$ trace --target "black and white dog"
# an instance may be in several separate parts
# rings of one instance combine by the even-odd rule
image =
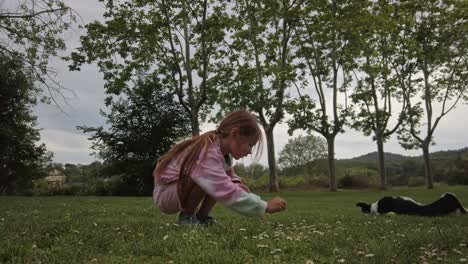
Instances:
[[[432,203],[424,205],[416,202],[410,198],[401,196],[399,197],[393,197],[387,196],[382,198],[376,202],[369,204],[360,202],[355,205],[361,207],[362,213],[371,213],[384,214],[392,212],[396,214],[414,215],[421,216],[441,216],[456,212],[459,212],[463,214],[467,214],[467,209],[465,209],[455,195],[451,193],[445,193],[436,201]]]

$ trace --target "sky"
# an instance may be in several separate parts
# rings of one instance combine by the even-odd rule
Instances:
[[[81,71],[75,72],[68,71],[68,63],[57,59],[52,59],[49,64],[57,73],[56,78],[63,86],[72,91],[64,93],[67,98],[66,103],[62,100],[58,101],[60,108],[53,104],[39,104],[36,108],[36,113],[38,117],[38,126],[41,130],[41,142],[45,144],[48,150],[54,152],[54,161],[62,163],[88,164],[98,159],[92,155],[91,145],[88,136],[75,128],[84,125],[93,127],[105,125],[105,119],[98,114],[100,110],[106,110],[104,103],[104,83],[103,76],[94,64],[81,66]],[[435,133],[435,145],[431,147],[431,152],[442,150],[452,150],[468,146],[468,104],[459,104],[455,109],[442,119]],[[345,134],[340,134],[336,137],[335,146],[336,159],[341,159],[355,157],[376,151],[376,144],[368,137],[363,136],[361,132],[347,128]],[[67,0],[66,3],[79,13],[78,23],[85,24],[96,20],[102,20],[103,4],[95,0],[85,0],[79,1]],[[287,134],[288,127],[284,122],[276,126],[274,131],[275,139],[275,148],[277,155],[287,142],[303,132],[295,132],[292,137]],[[395,135],[385,144],[385,151],[410,156],[421,155],[421,150],[406,151],[398,143]],[[84,32],[76,28],[64,35],[68,49],[61,54],[66,55],[79,45],[79,36]],[[202,132],[215,128],[217,124],[203,124],[201,128]],[[267,152],[265,148],[259,162],[265,165],[267,164]],[[252,157],[247,157],[239,161],[248,164],[255,161]]]

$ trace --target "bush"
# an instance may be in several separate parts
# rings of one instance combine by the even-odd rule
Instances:
[[[59,186],[50,186],[48,182],[44,179],[41,179],[36,181],[35,180],[33,188],[30,194],[36,196],[42,196],[65,195],[75,195],[82,194],[83,190],[83,186],[84,185],[75,183],[76,184],[66,184]]]
[[[86,183],[81,190],[82,194],[90,195],[103,196],[122,195],[122,190],[128,188],[127,183],[123,182],[123,177],[120,175],[115,175],[109,178],[96,178]]]
[[[367,188],[375,185],[370,177],[362,175],[351,175],[347,174],[338,181],[338,187],[341,188]]]
[[[265,174],[260,177],[253,179],[255,178],[249,177],[244,177],[243,180],[246,185],[252,190],[267,190],[269,186],[269,176]]]
[[[316,176],[313,176],[308,179],[308,183],[311,187],[312,186],[320,188],[328,188],[330,185],[330,181],[328,176],[320,175]]]
[[[301,187],[303,187],[307,185],[308,183],[305,176],[301,175],[296,175],[298,176],[284,177],[280,177],[279,182],[279,187],[282,188]]]
[[[37,196],[48,195],[49,191],[49,188],[47,180],[43,179],[39,179],[39,180],[34,181],[32,193],[32,195]]]
[[[354,168],[346,171],[344,176],[338,180],[338,188],[365,188],[378,186],[378,176],[377,171],[366,168]]]
[[[408,181],[408,185],[409,187],[424,186],[426,183],[425,178],[421,176],[416,176],[414,177],[410,177]]]
[[[34,182],[34,186],[30,195],[41,196],[66,195],[82,195],[105,196],[109,196],[116,195],[114,196],[124,195],[137,194],[135,188],[132,184],[125,180],[126,178],[121,175],[116,175],[109,178],[93,178],[85,183],[71,183],[60,186],[50,186],[46,180],[42,179]]]
[[[467,170],[463,168],[458,168],[454,166],[445,171],[447,184],[452,185],[468,185],[468,170]]]
[[[391,176],[387,175],[389,177],[387,178],[388,184],[390,184],[392,186],[407,186],[408,184],[409,179],[407,175],[401,174]]]
[[[329,180],[327,176],[319,175],[321,176],[314,176],[299,174],[300,175],[290,176],[279,175],[278,183],[280,188],[305,188],[310,187],[325,188],[329,188]],[[262,176],[257,178],[247,177],[243,177],[244,183],[252,190],[268,190],[270,181],[268,174],[263,174]]]

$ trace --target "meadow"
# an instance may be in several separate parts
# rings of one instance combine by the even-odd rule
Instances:
[[[372,202],[384,195],[407,195],[422,203],[431,202],[447,191],[455,193],[464,205],[468,208],[468,187],[456,186],[437,186],[433,191],[420,188],[393,189],[389,191],[365,190],[341,190],[335,193],[323,191],[284,192],[279,194],[288,200],[288,209],[284,213],[266,216],[262,219],[245,218],[219,205],[212,212],[222,225],[209,227],[185,227],[176,225],[176,215],[163,215],[154,208],[151,197],[0,197],[0,263],[457,263],[468,262],[468,215],[454,215],[432,218],[392,215],[364,215],[354,204],[359,201]],[[268,193],[262,193],[265,199],[273,196]]]

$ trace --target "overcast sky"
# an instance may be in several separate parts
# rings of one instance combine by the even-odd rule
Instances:
[[[82,125],[91,126],[105,125],[105,120],[99,114],[100,108],[105,110],[104,101],[104,82],[101,74],[95,65],[85,65],[80,72],[69,72],[67,63],[56,59],[51,61],[51,65],[57,72],[57,79],[64,86],[72,90],[75,94],[64,94],[68,97],[67,104],[62,101],[58,101],[64,113],[54,105],[47,105],[41,104],[37,106],[38,126],[41,130],[42,142],[46,144],[48,150],[54,152],[54,161],[64,163],[76,163],[87,164],[95,160],[90,151],[91,142],[87,140],[88,136],[76,130],[76,126]],[[468,146],[468,106],[460,103],[457,108],[442,120],[435,134],[436,145],[431,147],[431,151],[457,149]],[[336,155],[337,159],[356,157],[376,150],[376,144],[371,139],[352,129],[346,129],[346,133],[338,135],[336,139]],[[102,18],[103,4],[96,0],[70,1],[64,1],[82,16],[78,21],[85,24]],[[278,124],[275,129],[275,150],[279,153],[290,137],[287,133],[287,124]],[[395,136],[385,144],[385,151],[405,155],[420,155],[421,150],[406,151],[399,146]],[[67,50],[63,54],[67,54],[79,45],[79,35],[83,33],[76,29],[66,34]],[[202,132],[214,128],[215,124],[203,124]],[[263,164],[267,164],[266,149],[260,161]],[[244,162],[249,163],[253,160],[245,157]],[[296,136],[301,132],[295,132],[292,137]]]

